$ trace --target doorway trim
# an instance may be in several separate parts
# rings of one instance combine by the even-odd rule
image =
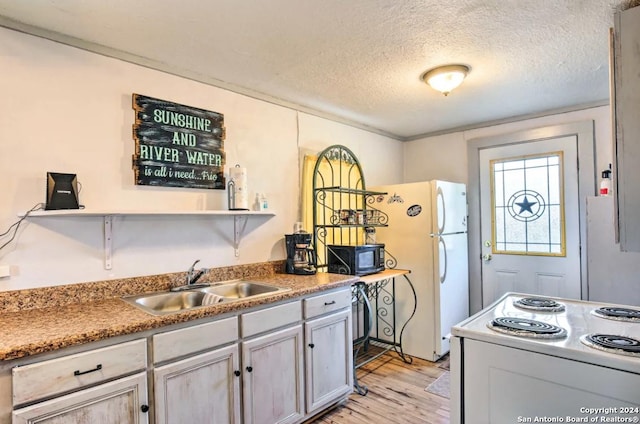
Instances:
[[[480,179],[479,156],[481,150],[499,146],[513,145],[522,143],[566,136],[576,136],[577,140],[578,168],[578,178],[580,257],[581,299],[588,299],[588,288],[586,236],[586,198],[596,194],[595,154],[595,124],[593,120],[549,126],[493,136],[470,139],[467,145],[468,169],[468,198],[469,216],[468,220],[469,240],[469,274],[470,308],[471,315],[489,305],[482,305],[482,283],[481,254],[482,244],[480,230],[481,215],[480,206]]]

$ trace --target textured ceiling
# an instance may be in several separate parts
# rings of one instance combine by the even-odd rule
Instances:
[[[333,0],[183,0],[179,1],[131,0],[90,1],[80,0],[0,0],[0,24],[212,84],[262,99],[353,124],[404,140],[484,123],[579,106],[607,103],[609,94],[609,32],[616,9],[629,0]],[[436,65],[463,63],[473,68],[463,84],[446,98],[425,85],[419,78],[424,71]]]

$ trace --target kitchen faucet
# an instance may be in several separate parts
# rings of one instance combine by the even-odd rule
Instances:
[[[187,272],[186,279],[186,285],[191,285],[193,284],[200,278],[204,271],[200,270],[198,274],[194,277],[194,269],[196,264],[200,262],[198,258],[191,266],[188,270]]]
[[[207,287],[211,284],[208,283],[202,283],[196,284],[199,279],[207,270],[203,268],[197,271],[195,269],[196,264],[200,262],[199,258],[191,265],[186,274],[186,284],[181,286],[171,288],[170,291],[176,292],[177,291],[182,291],[200,288]]]

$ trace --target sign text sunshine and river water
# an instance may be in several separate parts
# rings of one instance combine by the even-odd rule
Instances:
[[[133,126],[133,136],[136,144],[133,159],[133,166],[136,184],[144,185],[217,189],[225,189],[223,171],[225,163],[224,142],[225,135],[224,118],[222,114],[137,94],[133,94],[133,108],[135,112],[135,122]]]

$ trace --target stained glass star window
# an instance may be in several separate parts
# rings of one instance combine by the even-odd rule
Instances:
[[[563,201],[562,152],[555,152],[540,156],[529,156],[491,161],[492,220],[493,253],[564,256],[564,205]]]

